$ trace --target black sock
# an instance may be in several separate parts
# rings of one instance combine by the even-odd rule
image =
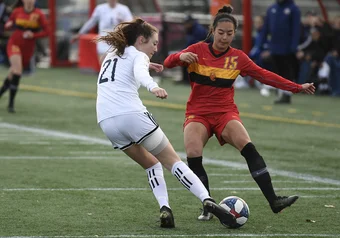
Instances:
[[[208,190],[210,196],[210,194],[208,178],[207,174],[203,166],[202,161],[202,156],[198,156],[200,157],[187,158],[188,166],[196,175],[201,181],[207,190]]]
[[[19,83],[21,76],[22,75],[13,74],[12,80],[10,82],[10,87],[9,85],[10,91],[9,103],[8,107],[10,108],[13,108],[14,106],[14,101],[18,88]]]
[[[8,90],[8,89],[10,85],[10,82],[7,76],[3,83],[2,87],[0,89],[0,98],[3,94],[4,93]]]
[[[241,152],[242,156],[246,159],[248,166],[250,172],[253,178],[256,182],[269,203],[271,203],[276,199],[276,195],[274,191],[269,172],[267,170],[266,165],[262,157],[257,151],[254,145],[250,142],[243,148]]]

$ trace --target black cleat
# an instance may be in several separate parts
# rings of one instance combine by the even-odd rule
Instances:
[[[274,104],[291,104],[291,96],[289,95],[285,95],[285,94],[281,96],[282,97],[274,101]]]
[[[8,107],[7,109],[9,113],[15,113],[14,107]]]
[[[174,218],[171,209],[165,206],[163,206],[160,210],[160,227],[165,228],[173,228],[175,227]]]
[[[236,225],[236,219],[234,215],[230,213],[225,209],[219,205],[212,199],[205,199],[203,202],[204,210],[205,210],[211,213],[217,217],[222,225],[232,228]]]
[[[288,196],[290,197],[284,196],[278,196],[276,200],[272,201],[274,202],[269,205],[274,213],[278,213],[287,207],[291,206],[299,197],[295,195],[292,196]]]

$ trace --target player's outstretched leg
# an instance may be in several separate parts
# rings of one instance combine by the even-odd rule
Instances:
[[[175,228],[174,219],[169,203],[168,198],[167,188],[166,183],[164,178],[163,169],[161,163],[159,163],[159,162],[145,170],[148,176],[148,182],[153,193],[160,207],[160,226],[164,228]]]
[[[281,197],[276,195],[271,181],[271,178],[263,158],[257,151],[254,145],[250,142],[242,149],[241,153],[245,158],[247,162],[250,172],[253,178],[256,182],[269,203],[271,208],[274,213],[278,213],[285,208],[293,204],[298,198],[298,196]]]
[[[8,112],[13,113],[15,113],[14,107],[14,103],[15,97],[17,93],[21,76],[22,75],[14,74],[13,75],[12,80],[11,80],[9,88],[10,92],[9,102],[8,107]]]
[[[278,196],[270,205],[271,208],[274,213],[278,213],[287,207],[291,206],[299,197],[296,195],[292,195],[294,196],[288,196],[290,197],[284,196]]]
[[[187,160],[189,168],[194,172],[201,181],[209,193],[210,196],[209,184],[208,177],[206,172],[204,168],[202,163],[203,159],[202,156],[198,156],[200,157],[189,158],[188,156]],[[214,216],[210,213],[203,207],[201,214],[199,215],[197,219],[201,221],[208,221],[212,219],[213,217]]]
[[[171,209],[166,206],[163,206],[160,210],[160,226],[163,228],[174,228],[175,226],[173,214]]]
[[[225,209],[216,203],[213,199],[209,198],[207,200],[206,198],[203,202],[204,209],[216,216],[220,221],[221,224],[228,227],[234,227],[236,224],[236,219],[234,215],[230,213]]]
[[[235,217],[225,209],[217,204],[216,204],[214,200],[210,197],[208,192],[201,181],[184,162],[178,160],[173,166],[171,171],[182,184],[185,187],[190,191],[203,202],[203,206],[206,211],[216,216],[220,221],[223,225],[232,226],[236,221]]]
[[[5,80],[4,80],[3,84],[0,89],[0,99],[2,95],[8,90],[10,85],[10,82],[7,76]]]

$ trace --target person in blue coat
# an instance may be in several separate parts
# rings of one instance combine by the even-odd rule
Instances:
[[[261,35],[259,44],[262,45],[270,36],[269,47],[269,52],[270,50],[273,66],[273,71],[283,77],[294,81],[296,73],[296,67],[297,61],[295,56],[300,39],[301,23],[301,15],[300,10],[293,0],[276,0],[276,2],[267,9],[265,21]],[[278,94],[278,98],[274,103],[283,104],[291,104],[291,94],[288,92],[280,90]]]
[[[184,26],[186,34],[186,41],[185,48],[200,41],[202,41],[206,39],[207,33],[208,33],[206,28],[190,15],[189,15],[185,18],[184,22]],[[182,79],[179,83],[190,84],[189,78],[188,75],[187,68],[183,66],[182,69]]]
[[[256,64],[265,69],[272,71],[270,52],[268,46],[269,48],[269,39],[267,39],[263,42],[261,42],[261,34],[263,30],[264,21],[265,17],[260,15],[254,17],[253,23],[255,31],[255,35],[253,39],[253,46],[250,52],[249,51],[249,56]],[[270,96],[270,88],[273,88],[272,87],[268,85],[262,84],[260,87],[260,93],[261,95],[266,97]]]

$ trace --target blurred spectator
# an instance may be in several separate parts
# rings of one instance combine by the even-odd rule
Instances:
[[[301,63],[300,64],[300,69],[298,79],[298,83],[314,82],[317,89],[318,87],[317,72],[327,52],[324,45],[323,46],[321,31],[319,27],[314,27],[310,29],[311,35],[311,42],[307,47],[303,49],[298,51],[296,55],[298,59]]]
[[[332,42],[333,49],[338,49],[338,48],[340,44],[340,15],[338,16],[336,16],[333,20],[332,24],[333,32],[333,44]]]
[[[269,52],[268,38],[267,40],[266,38],[264,42],[261,42],[261,34],[263,30],[264,21],[264,17],[262,16],[255,16],[254,21],[254,25],[255,33],[254,40],[253,38],[254,45],[249,54],[249,57],[259,66],[268,70],[271,70],[272,66],[271,65],[270,50]],[[272,87],[267,85],[261,84],[260,87],[261,88],[260,92],[262,96],[268,96],[270,95],[270,91],[268,90]]]
[[[185,18],[184,25],[184,26],[186,34],[186,47],[196,43],[205,39],[207,35],[207,29],[202,25],[195,19],[190,15],[189,15]]]
[[[340,46],[339,41],[335,47],[336,49],[327,55],[324,60],[322,64],[322,66],[318,72],[318,76],[320,80],[320,85],[319,89],[320,93],[324,92],[325,91],[330,91],[332,96],[340,96]]]
[[[314,20],[313,20],[316,15],[317,14],[313,11],[307,11],[307,12],[303,18],[301,20],[301,27],[300,44],[304,45],[303,44],[309,39],[311,42],[310,34],[310,30]]]
[[[80,35],[84,34],[90,31],[94,26],[99,25],[99,32],[100,36],[106,35],[108,31],[112,31],[115,27],[117,25],[122,22],[129,21],[133,20],[133,17],[129,8],[125,5],[118,3],[118,0],[107,0],[107,3],[99,4],[94,10],[92,14],[90,19],[83,25],[78,34],[72,37],[72,42],[79,39]],[[97,52],[100,63],[104,58],[110,48],[109,44],[102,42],[97,42]]]
[[[190,15],[189,15],[185,18],[184,22],[184,26],[186,35],[186,43],[185,48],[200,41],[202,41],[206,39],[208,33],[206,28]],[[187,70],[187,69],[184,65],[182,68],[182,80],[178,81],[180,83],[186,84],[190,84],[189,76]]]
[[[273,66],[273,71],[285,78],[294,81],[295,75],[296,53],[300,38],[300,10],[293,0],[276,0],[276,3],[270,6],[267,10],[265,21],[259,45],[263,45],[270,34],[269,51],[270,49]],[[288,91],[279,90],[278,96],[279,96],[275,103],[280,103],[287,104],[291,103],[291,95]]]
[[[326,51],[328,51],[332,50],[333,46],[333,39],[334,33],[332,27],[329,23],[325,21],[319,16],[315,16],[313,19],[312,26],[318,28],[321,34],[321,40],[320,38],[321,43]]]

